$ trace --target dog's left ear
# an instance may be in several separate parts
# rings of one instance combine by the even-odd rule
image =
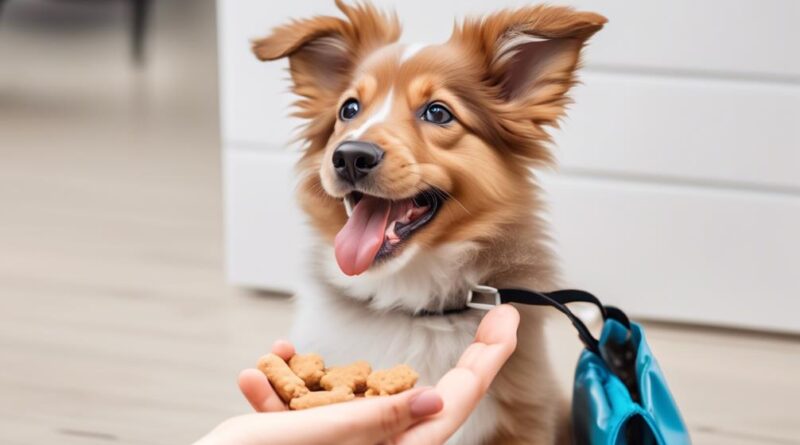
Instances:
[[[319,110],[329,108],[328,100],[335,100],[352,79],[351,75],[356,63],[378,47],[394,42],[400,37],[400,26],[396,16],[383,13],[367,2],[350,6],[342,0],[335,0],[336,5],[346,17],[318,16],[300,20],[294,20],[273,29],[271,35],[252,41],[252,49],[257,58],[263,61],[289,58],[291,75],[294,84],[293,91],[304,99],[297,102],[301,117],[313,118]]]
[[[318,16],[300,20],[294,20],[274,29],[270,35],[252,42],[252,49],[257,58],[264,61],[288,58],[292,83],[292,91],[300,97],[295,103],[296,110],[292,115],[309,120],[299,136],[310,142],[313,147],[323,147],[333,130],[337,114],[336,103],[340,95],[352,80],[353,71],[359,61],[381,46],[395,42],[399,37],[401,29],[396,15],[383,13],[367,2],[348,6],[343,0],[335,0],[336,5],[343,14],[343,18],[332,16]]]
[[[579,65],[581,49],[592,35],[603,27],[607,20],[599,14],[588,12],[580,12],[568,7],[538,6],[502,11],[481,19],[468,20],[456,29],[452,38],[469,47],[483,57],[489,81],[504,101],[516,106],[519,117],[536,125],[556,125],[568,102],[567,93],[576,81],[575,72]]]

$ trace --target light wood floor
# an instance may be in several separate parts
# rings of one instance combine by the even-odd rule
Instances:
[[[213,21],[213,6],[207,3],[160,2],[149,68],[134,74],[128,68],[124,29],[102,28],[63,35],[22,27],[31,17],[12,1],[0,26],[0,312],[0,444],[186,444],[226,417],[248,411],[235,388],[235,375],[267,349],[272,340],[286,332],[291,301],[286,297],[246,291],[227,285],[222,268],[222,225]],[[800,444],[800,339],[650,323],[648,334],[698,444]],[[565,323],[553,327],[553,349],[565,386],[569,381],[578,349],[574,335]],[[9,25],[9,16],[21,19]]]

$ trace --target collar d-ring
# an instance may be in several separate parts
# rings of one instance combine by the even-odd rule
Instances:
[[[493,287],[485,285],[473,285],[467,294],[466,306],[470,308],[488,311],[502,303],[499,290]],[[493,301],[489,302],[480,301],[482,302],[475,301],[475,297],[479,295],[486,295],[493,299]]]

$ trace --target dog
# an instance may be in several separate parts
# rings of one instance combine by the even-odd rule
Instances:
[[[483,312],[465,307],[467,293],[476,285],[552,290],[558,287],[558,269],[542,215],[542,195],[531,169],[553,165],[548,127],[556,127],[567,106],[585,42],[607,22],[603,15],[555,6],[534,6],[506,10],[458,23],[446,43],[425,45],[399,43],[401,28],[397,18],[367,3],[351,5],[335,2],[344,17],[322,16],[293,21],[275,28],[269,36],[253,41],[253,52],[264,62],[288,57],[293,91],[298,97],[295,115],[307,121],[299,136],[306,143],[298,164],[298,199],[316,235],[308,266],[309,278],[298,292],[292,338],[299,350],[319,352],[333,363],[345,363],[362,357],[381,369],[403,361],[419,371],[421,384],[433,384],[453,366],[473,337]],[[520,307],[521,317],[517,348],[472,416],[449,441],[454,444],[542,444],[569,443],[568,403],[558,388],[545,348],[542,309]]]

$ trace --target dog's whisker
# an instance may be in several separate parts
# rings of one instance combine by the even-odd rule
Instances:
[[[413,172],[413,171],[408,174],[415,174],[420,177],[420,182],[421,182],[429,187],[429,189],[422,189],[421,187],[415,186],[415,189],[422,193],[429,190],[436,194],[440,197],[444,199],[450,199],[457,203],[468,215],[472,214],[461,201],[456,198],[450,193],[437,187],[425,180],[421,178],[422,174],[419,172]]]
[[[420,180],[425,184],[428,185],[433,192],[440,195],[444,199],[448,199],[452,200],[458,204],[467,214],[471,215],[471,212],[465,207],[461,201],[456,198],[450,193],[446,191],[439,188],[435,187],[431,184],[423,179]]]
[[[420,194],[427,197],[431,200],[436,199],[435,193],[441,195],[441,193],[437,193],[437,189],[429,184],[423,181],[427,185],[432,188],[423,188],[418,185],[414,185],[414,189]],[[458,216],[453,214],[453,209],[447,206],[447,212],[452,216]]]

